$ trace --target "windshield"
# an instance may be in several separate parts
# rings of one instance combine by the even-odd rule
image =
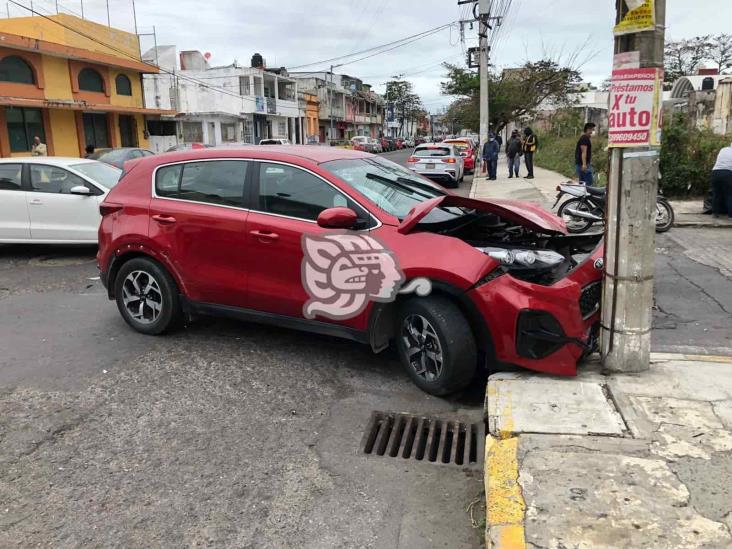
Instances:
[[[110,163],[117,162],[125,160],[129,153],[129,149],[113,149],[111,150],[105,150],[97,151],[92,155],[88,158],[99,160]]]
[[[118,168],[101,162],[87,162],[68,166],[87,177],[94,182],[100,184],[109,190],[116,185],[123,171]]]
[[[366,197],[374,204],[386,212],[402,220],[414,206],[436,197],[444,196],[446,192],[430,181],[393,162],[381,158],[372,158],[347,159],[325,162],[321,166],[347,183]],[[432,211],[427,217],[429,222],[436,222],[464,214],[460,208],[440,208]]]
[[[455,142],[451,141],[447,143],[449,143],[461,151],[469,148],[469,145],[465,142],[461,141]]]

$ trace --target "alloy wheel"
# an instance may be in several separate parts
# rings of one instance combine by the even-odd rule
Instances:
[[[151,324],[155,322],[161,314],[163,305],[163,299],[160,287],[157,281],[150,273],[140,270],[136,270],[131,272],[125,279],[122,286],[122,293],[123,303],[127,311],[132,319],[141,324]]]
[[[411,314],[404,319],[402,326],[402,338],[409,364],[416,374],[427,381],[434,381],[440,376],[443,366],[443,355],[439,339],[433,326],[425,317],[417,314]]]

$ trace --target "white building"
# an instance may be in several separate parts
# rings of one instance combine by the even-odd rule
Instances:
[[[150,128],[150,143],[155,152],[163,151],[176,144],[197,142],[218,145],[225,143],[258,143],[261,139],[273,137],[287,138],[294,143],[302,142],[302,114],[298,104],[297,82],[288,76],[284,69],[267,69],[260,54],[252,56],[252,67],[245,67],[235,63],[227,66],[211,67],[205,57],[198,51],[183,51],[178,57],[175,46],[159,46],[144,54],[143,59],[160,66],[165,72],[153,75],[145,75],[143,81],[146,106],[176,110],[175,123]]]

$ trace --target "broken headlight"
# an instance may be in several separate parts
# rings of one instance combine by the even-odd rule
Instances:
[[[557,252],[550,250],[511,249],[492,247],[477,248],[490,257],[500,262],[503,267],[509,271],[515,269],[524,270],[528,269],[535,270],[549,270],[559,266],[565,261],[565,257]]]

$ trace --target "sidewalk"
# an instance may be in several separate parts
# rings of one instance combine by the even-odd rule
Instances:
[[[732,358],[654,354],[650,371],[641,374],[602,376],[598,363],[588,364],[577,378],[558,378],[527,373],[499,373],[489,377],[486,403],[489,431],[486,448],[487,547],[498,549],[532,547],[563,548],[646,547],[653,548],[732,547]]]
[[[555,201],[557,192],[556,187],[569,181],[567,177],[555,172],[541,168],[535,167],[534,172],[535,178],[531,180],[525,179],[526,169],[522,163],[520,178],[508,179],[505,156],[501,155],[498,166],[499,175],[497,181],[488,181],[486,176],[477,174],[474,178],[470,194],[470,198],[501,198],[527,200],[538,204],[546,209],[550,210]],[[702,200],[675,200],[670,202],[675,212],[675,227],[714,228],[732,228],[732,219],[725,217],[716,219],[710,215],[702,215]]]

